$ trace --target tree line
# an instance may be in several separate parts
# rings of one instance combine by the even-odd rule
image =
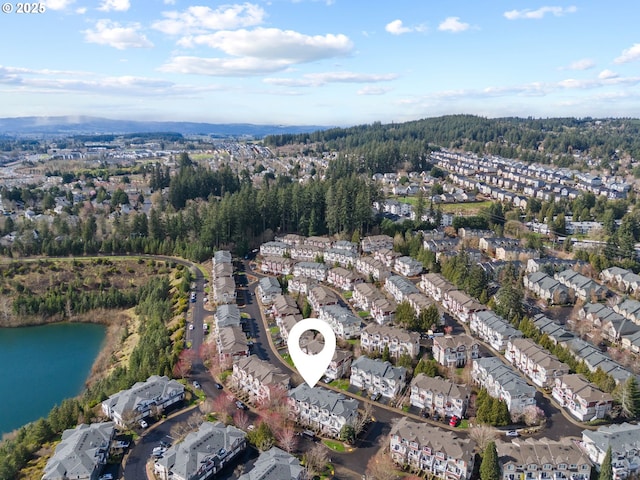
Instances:
[[[336,128],[310,133],[275,135],[265,137],[264,143],[272,147],[296,144],[304,145],[305,150],[326,151],[338,151],[361,159],[363,165],[369,172],[394,172],[406,164],[412,169],[420,169],[427,160],[430,152],[440,147],[453,148],[482,154],[490,154],[532,162],[547,164],[552,162],[559,167],[575,166],[574,152],[582,152],[590,157],[603,159],[602,167],[609,167],[616,158],[624,156],[635,158],[640,157],[640,120],[635,119],[549,118],[545,119],[519,118],[514,117],[489,119],[471,115],[449,115],[402,123],[382,124],[378,122],[346,128]]]

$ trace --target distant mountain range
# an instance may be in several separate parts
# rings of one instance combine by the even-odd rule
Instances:
[[[28,117],[0,118],[0,136],[28,135],[65,136],[92,134],[120,134],[162,132],[171,132],[186,135],[208,135],[214,137],[247,137],[261,138],[268,135],[305,133],[328,129],[332,127],[311,125],[299,126],[241,124],[219,124],[188,122],[162,122],[118,120],[86,116],[56,116],[54,117]]]

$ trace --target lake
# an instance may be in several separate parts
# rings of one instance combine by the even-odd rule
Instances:
[[[101,325],[72,323],[39,326],[0,329],[0,436],[30,422],[46,416],[53,406],[60,403],[63,399],[77,396],[82,390],[105,338],[106,328]]]

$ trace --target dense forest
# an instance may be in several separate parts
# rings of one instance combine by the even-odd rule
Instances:
[[[574,163],[573,153],[580,151],[593,158],[608,160],[615,156],[640,158],[640,120],[634,119],[551,118],[547,119],[502,118],[490,119],[469,115],[451,115],[397,124],[386,124],[376,123],[345,128],[337,128],[310,133],[270,136],[265,138],[265,144],[272,147],[296,144],[303,144],[310,151],[337,151],[360,158],[362,167],[369,172],[394,172],[403,167],[418,170],[425,170],[427,157],[431,151],[440,147],[462,149],[479,154],[491,154],[538,163],[553,163],[558,166],[570,166]]]

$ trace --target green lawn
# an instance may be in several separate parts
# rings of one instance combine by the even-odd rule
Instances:
[[[359,311],[358,314],[361,318],[365,318],[369,316],[370,314],[369,312],[363,311]]]
[[[349,386],[349,381],[346,379],[338,379],[329,383],[330,386],[343,390],[347,390]]]
[[[325,445],[332,450],[338,452],[345,452],[345,447],[343,443],[329,440],[323,440],[323,444]]]
[[[462,428],[464,429],[469,428],[469,423],[468,419],[462,419],[458,427],[458,428]]]
[[[350,291],[343,291],[342,294],[344,298],[348,300],[352,298],[353,293]]]
[[[283,353],[282,356],[283,360],[289,364],[289,365],[293,367],[294,366],[293,361],[288,353]]]
[[[269,330],[272,335],[276,335],[279,334],[280,330],[278,326],[272,326],[274,327],[270,327]]]

